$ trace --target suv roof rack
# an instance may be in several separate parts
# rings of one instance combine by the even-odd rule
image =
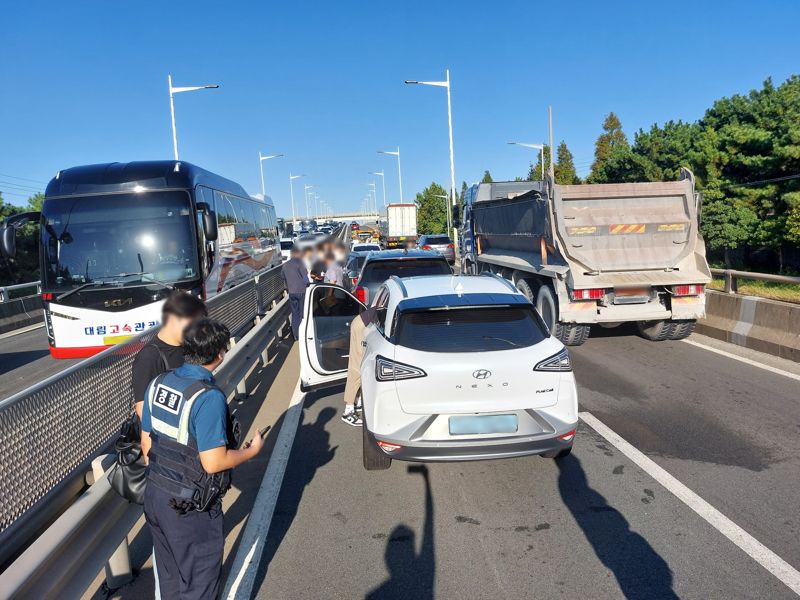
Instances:
[[[403,296],[403,298],[407,298],[408,294],[407,289],[401,279],[401,278],[396,275],[393,275],[389,278],[393,281],[399,286],[402,292]]]
[[[505,285],[511,290],[516,293],[520,293],[520,291],[510,282],[496,273],[489,271],[483,271],[480,276],[487,276],[496,279],[501,282]]]

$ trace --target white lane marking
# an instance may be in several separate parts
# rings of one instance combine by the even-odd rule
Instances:
[[[230,600],[249,599],[252,593],[275,507],[278,499],[284,475],[290,455],[303,406],[305,394],[300,391],[300,384],[298,380],[287,410],[274,448],[245,528],[244,532],[228,577],[222,597]]]
[[[800,573],[784,560],[707,502],[644,454],[621,437],[589,412],[580,412],[579,417],[623,454],[742,550],[763,567],[800,596]]]
[[[35,324],[7,332],[0,335],[0,339],[4,339],[10,337],[18,335],[44,327],[44,322]]]
[[[702,344],[698,342],[688,339],[684,339],[683,342],[724,356],[744,363],[753,366],[793,379],[800,381],[800,375],[761,363],[726,351]]]

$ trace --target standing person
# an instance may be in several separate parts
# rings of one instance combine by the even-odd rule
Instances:
[[[325,261],[325,243],[321,243],[316,247],[315,257],[312,263],[310,274],[312,283],[318,283],[324,281],[326,264]]]
[[[343,269],[336,259],[335,255],[330,251],[325,257],[325,272],[324,281],[327,283],[331,283],[342,287],[344,283],[344,274]]]
[[[340,265],[344,266],[347,260],[347,254],[346,247],[344,243],[339,240],[335,245],[334,249],[334,253],[336,260]]]
[[[162,306],[162,324],[155,338],[141,349],[134,360],[132,367],[132,384],[136,415],[141,419],[145,391],[148,384],[158,375],[168,370],[178,368],[183,362],[183,353],[182,344],[184,331],[191,322],[207,315],[206,305],[199,298],[180,290],[173,290]]]
[[[313,281],[310,274],[315,260],[315,255],[313,247],[307,246],[303,252],[303,257],[302,259],[307,271],[308,275],[308,279],[309,283],[313,283]]]
[[[228,435],[233,429],[225,395],[214,383],[212,371],[223,362],[231,334],[225,326],[208,318],[202,318],[189,325],[184,334],[184,364],[174,371],[159,375],[148,385],[142,420],[142,448],[149,465],[144,512],[152,533],[158,565],[158,578],[163,597],[172,600],[214,599],[218,596],[224,546],[223,519],[221,498],[230,486],[230,470],[258,454],[264,443],[260,434],[239,450],[232,447],[237,443]]]
[[[281,266],[281,272],[286,285],[289,296],[289,301],[291,312],[291,324],[293,336],[296,342],[299,338],[299,329],[302,318],[306,288],[309,283],[309,276],[308,271],[304,262],[301,258],[301,251],[297,245],[293,245],[290,252],[290,258]]]
[[[361,312],[359,316],[353,320],[350,329],[350,340],[347,375],[344,396],[345,407],[341,418],[346,424],[354,426],[363,426],[363,420],[355,409],[356,399],[361,387],[361,378],[360,369],[364,352],[364,334],[366,326],[376,319],[376,307],[370,307]]]

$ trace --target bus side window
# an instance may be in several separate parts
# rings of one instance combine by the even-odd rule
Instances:
[[[215,210],[217,215],[218,227],[218,244],[221,251],[226,251],[230,245],[234,242],[235,234],[236,212],[227,195],[214,191],[213,193],[215,201]]]
[[[235,197],[231,197],[231,201],[236,211],[235,241],[240,242],[252,241],[255,236],[255,229],[250,201]]]

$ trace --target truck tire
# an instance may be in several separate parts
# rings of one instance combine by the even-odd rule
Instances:
[[[369,471],[389,469],[392,463],[392,458],[388,456],[381,450],[380,450],[374,437],[368,430],[365,422],[362,426],[362,449],[363,464],[364,468]]]
[[[536,303],[536,298],[534,294],[533,290],[528,282],[524,279],[518,278],[515,283],[515,287],[532,303]]]
[[[696,324],[696,320],[683,320],[679,321],[672,321],[670,334],[668,338],[670,340],[681,340],[690,336],[694,331]]]
[[[646,339],[652,341],[663,341],[669,339],[673,328],[673,323],[666,320],[661,320],[657,321],[641,321],[637,322],[637,327],[640,335]]]
[[[547,285],[541,285],[537,291],[535,304],[536,308],[545,323],[548,327],[552,335],[568,346],[577,346],[581,345],[588,339],[591,327],[587,324],[563,323],[558,322],[558,315],[556,298],[551,288]],[[524,280],[520,279],[517,284],[518,290],[520,282],[527,284]]]

